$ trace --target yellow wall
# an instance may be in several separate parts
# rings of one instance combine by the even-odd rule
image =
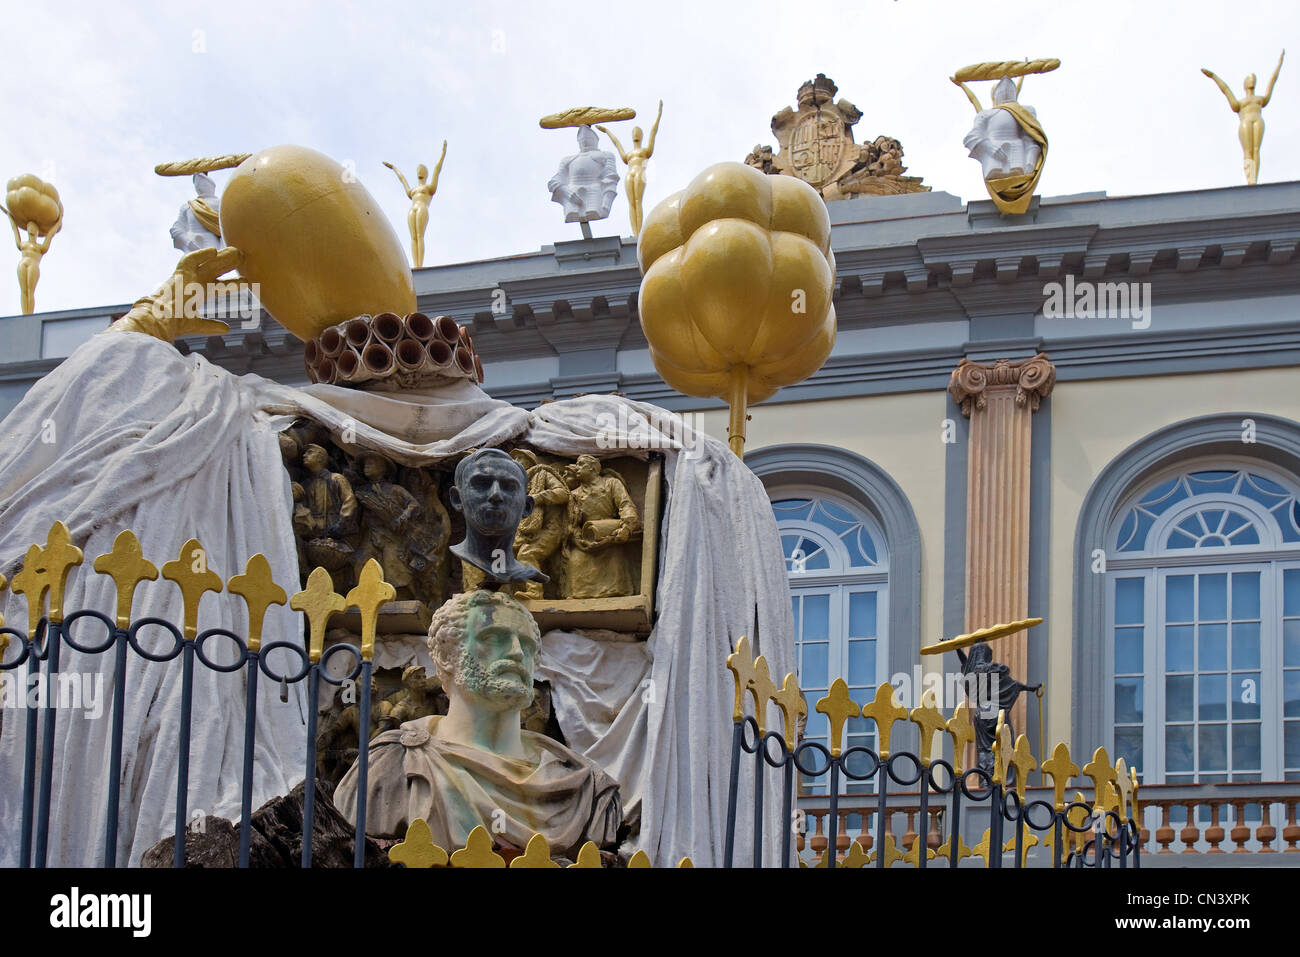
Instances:
[[[1292,368],[1145,377],[1058,383],[1051,398],[1052,473],[1049,540],[1050,572],[1046,627],[1049,646],[1049,674],[1046,697],[1049,741],[1070,740],[1074,538],[1082,500],[1100,471],[1127,447],[1162,427],[1195,417],[1229,411],[1269,413],[1300,421],[1300,375]],[[809,443],[836,446],[861,454],[885,470],[901,487],[915,511],[922,538],[921,636],[923,643],[943,638],[943,600],[945,448],[941,433],[946,407],[944,392],[928,392],[759,406],[752,409],[747,450],[776,444]],[[715,410],[700,414],[705,432],[726,441],[727,411]]]
[[[1050,593],[1047,620],[1050,668],[1047,697],[1050,740],[1069,740],[1071,697],[1074,538],[1083,498],[1101,470],[1126,448],[1162,427],[1195,417],[1230,411],[1267,413],[1300,421],[1300,374],[1294,369],[1267,369],[1219,373],[1145,377],[1058,383],[1051,397],[1052,464],[1050,550]]]
[[[946,395],[942,391],[771,405],[753,406],[746,447],[750,451],[775,444],[806,443],[833,446],[860,454],[882,468],[898,484],[912,505],[921,534],[921,643],[942,639],[945,447],[942,440],[942,423],[946,407]],[[727,410],[702,412],[700,421],[706,433],[726,442]],[[892,670],[906,670],[916,663],[889,663]]]

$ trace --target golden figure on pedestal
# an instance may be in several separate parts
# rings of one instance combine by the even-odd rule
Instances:
[[[20,257],[17,273],[20,290],[22,314],[34,313],[34,291],[39,279],[39,267],[42,256],[49,250],[54,235],[62,228],[63,207],[55,187],[31,174],[24,174],[9,180],[7,188],[8,209],[0,205],[0,210],[9,218]],[[22,239],[21,229],[26,229],[27,239]]]
[[[582,454],[568,470],[572,484],[568,499],[568,537],[563,546],[563,584],[566,596],[572,598],[597,598],[627,596],[636,592],[630,561],[624,550],[618,547],[640,536],[642,528],[640,516],[622,477],[593,456]]]
[[[413,266],[422,269],[424,257],[424,236],[428,223],[428,211],[431,200],[436,191],[448,144],[444,140],[440,157],[428,182],[428,168],[422,163],[417,168],[417,186],[412,188],[402,173],[392,163],[386,162],[382,164],[395,172],[412,204],[408,214],[408,226],[411,238]]]
[[[1203,67],[1201,72],[1213,80],[1224,94],[1232,110],[1239,115],[1239,138],[1243,153],[1243,162],[1247,183],[1254,186],[1257,182],[1260,162],[1260,149],[1264,132],[1262,110],[1269,102],[1285,56],[1284,49],[1263,96],[1255,94],[1256,78],[1253,73],[1244,78],[1244,94],[1238,99],[1223,80],[1210,70]]]
[[[610,138],[622,160],[628,167],[626,182],[629,210],[629,215],[633,236],[639,235],[643,219],[643,197],[646,183],[645,178],[645,165],[653,154],[657,132],[662,115],[663,104],[661,99],[656,118],[651,128],[648,141],[643,148],[641,144],[643,134],[640,127],[634,127],[632,133],[633,149],[625,151],[619,139],[602,124],[595,127]]]

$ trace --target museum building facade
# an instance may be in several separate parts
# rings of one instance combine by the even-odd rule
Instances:
[[[1022,216],[936,191],[830,201],[839,333],[831,357],[816,374],[752,409],[745,460],[768,488],[787,557],[801,685],[813,702],[840,676],[861,702],[879,682],[961,672],[955,655],[921,658],[921,646],[998,622],[1041,616],[1043,623],[996,645],[995,654],[1021,682],[1045,687],[1043,697],[1023,696],[1011,716],[1040,756],[1043,742],[1068,741],[1078,761],[1100,744],[1141,770],[1151,828],[1224,807],[1250,824],[1252,850],[1265,838],[1269,807],[1295,850],[1300,756],[1300,220],[1300,182],[1140,196],[1079,195],[1036,199]],[[639,272],[632,238],[559,241],[534,253],[414,270],[419,309],[451,317],[469,329],[492,396],[526,407],[581,393],[617,392],[682,415],[686,424],[725,439],[727,409],[673,392],[656,373],[637,316]],[[0,416],[81,341],[130,308],[121,305],[0,318]],[[264,316],[220,336],[184,338],[177,345],[229,370],[306,385],[301,343]],[[866,720],[852,719],[848,744],[872,744]],[[805,735],[825,741],[825,717],[812,714]]]

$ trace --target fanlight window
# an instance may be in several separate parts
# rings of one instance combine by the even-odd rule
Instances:
[[[840,503],[821,497],[785,499],[773,502],[774,512],[782,531],[782,543],[788,574],[865,572],[886,570],[887,562],[883,549],[879,548],[877,535],[866,522]]]
[[[1187,472],[1157,484],[1132,506],[1121,520],[1116,538],[1116,550],[1122,554],[1157,554],[1166,550],[1222,548],[1300,543],[1300,503],[1295,494],[1274,480],[1249,469],[1235,470],[1202,470]],[[1228,505],[1234,499],[1257,506],[1258,515],[1251,514],[1245,509]],[[1260,518],[1269,518],[1267,526]]]

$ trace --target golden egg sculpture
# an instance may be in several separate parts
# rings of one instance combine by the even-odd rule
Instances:
[[[837,321],[832,300],[835,278],[829,216],[824,202],[814,189],[794,177],[764,174],[742,163],[726,162],[704,169],[685,189],[660,202],[648,216],[639,237],[638,258],[643,277],[637,306],[655,367],[670,386],[686,395],[721,398],[731,405],[730,446],[737,455],[743,454],[747,404],[771,397],[779,388],[800,382],[818,370],[832,351]]]
[[[277,321],[305,342],[352,316],[390,312],[403,315],[416,311],[416,295],[405,251],[386,216],[353,172],[321,153],[303,146],[281,145],[253,154],[235,169],[221,197],[220,222],[223,241],[244,253],[239,274],[257,285],[260,302]]]

